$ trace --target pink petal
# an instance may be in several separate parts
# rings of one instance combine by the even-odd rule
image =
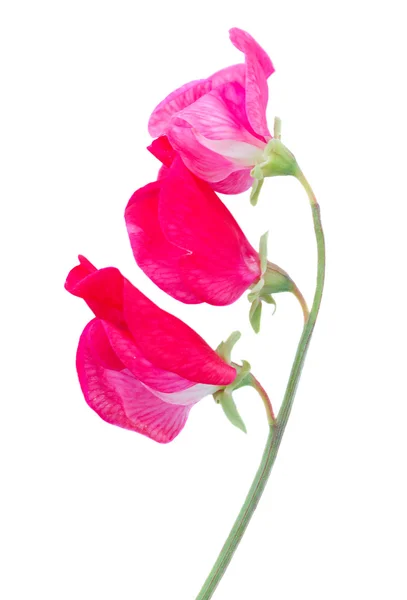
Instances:
[[[202,96],[210,91],[215,87],[231,81],[236,81],[244,86],[245,74],[245,69],[244,65],[233,65],[217,72],[207,79],[203,79],[190,82],[182,86],[167,96],[154,110],[150,118],[148,126],[148,131],[152,137],[161,136],[167,132],[172,117],[180,111],[193,103]]]
[[[79,260],[79,264],[71,270],[68,275],[65,284],[65,289],[69,292],[75,295],[75,290],[82,280],[89,275],[93,273],[97,270],[92,263],[82,255],[77,256]]]
[[[247,190],[251,187],[253,183],[253,179],[250,173],[251,169],[244,169],[242,170],[236,171],[231,174],[223,180],[218,182],[212,183],[211,186],[216,192],[227,194],[236,194],[241,193]]]
[[[168,133],[169,140],[176,151],[180,154],[185,165],[196,175],[206,181],[212,182],[216,182],[224,179],[236,170],[236,167],[231,160],[227,159],[215,152],[206,148],[198,141],[196,135],[186,122],[183,126],[177,125],[172,126]]]
[[[185,303],[198,303],[203,302],[185,284],[180,274],[178,265],[180,257],[185,254],[185,250],[172,245],[163,234],[158,219],[158,199],[161,187],[161,180],[147,185],[135,192],[126,207],[125,218],[131,245],[136,262],[151,280],[161,289],[175,298]]]
[[[238,84],[228,83],[204,95],[192,105],[179,112],[174,122],[179,118],[186,122],[202,136],[210,140],[230,140],[234,142],[245,142],[264,150],[265,143],[252,135],[246,128],[247,118],[244,111],[245,93],[244,88]]]
[[[234,82],[239,84],[244,88],[245,80],[245,64],[237,64],[221,69],[223,70],[218,71],[208,78],[211,83],[211,89],[214,89],[227,83]]]
[[[178,157],[174,162],[166,178],[162,183],[159,206],[159,220],[164,234],[171,243],[188,251],[182,259],[183,270],[181,276],[186,277],[187,266],[192,258],[195,264],[211,264],[210,272],[219,280],[228,279],[230,287],[241,287],[239,297],[260,274],[258,253],[252,248],[238,224],[232,215],[207,183],[194,177]],[[201,277],[194,266],[194,275],[195,283],[193,288],[201,298],[206,299],[209,280],[201,284]],[[187,275],[188,285],[191,285],[191,277]],[[205,267],[205,276],[209,273]]]
[[[163,180],[159,206],[159,216],[162,229],[167,238],[174,244],[189,251],[179,259],[179,273],[187,284],[189,289],[194,291],[201,299],[211,304],[220,305],[230,304],[240,297],[260,275],[260,267],[258,254],[250,245],[236,221],[208,184],[195,178],[186,168],[180,159],[176,159],[169,171],[167,178]]]
[[[182,269],[183,277],[190,287],[190,289],[201,296],[203,300],[209,304],[220,306],[228,305],[236,301],[260,276],[259,260],[253,264],[257,271],[255,274],[246,267],[243,260],[234,268],[223,257],[219,257],[218,260],[210,259],[193,254],[183,258],[180,262],[180,269]]]
[[[154,394],[140,382],[127,370],[120,371],[109,368],[99,360],[99,353],[94,352],[92,340],[92,331],[100,326],[100,321],[94,320],[89,323],[83,332],[79,343],[77,355],[77,368],[80,384],[87,403],[100,417],[109,423],[140,433],[160,443],[166,443],[175,438],[184,427],[191,405],[178,405],[165,402]]]
[[[124,313],[129,330],[145,358],[161,369],[170,371],[177,374],[186,379],[199,383],[222,386],[230,383],[236,378],[236,370],[221,359],[206,343],[199,335],[179,319],[159,308],[126,280],[124,280]]]
[[[153,138],[165,134],[172,116],[187,106],[193,103],[204,94],[211,90],[211,85],[210,81],[205,79],[190,82],[180,87],[170,94],[161,102],[157,106],[154,110],[150,118],[148,125],[148,131]]]
[[[267,79],[274,71],[274,67],[268,55],[258,43],[254,39],[250,34],[238,28],[233,28],[229,30],[230,39],[235,47],[246,55],[250,54],[250,55],[254,56],[261,66]]]
[[[68,276],[65,285],[65,289],[74,295],[83,298],[88,305],[97,317],[113,322],[119,326],[123,326],[123,277],[118,269],[111,267],[98,270],[88,261],[84,257],[80,257],[80,265],[72,269]]]
[[[187,389],[194,385],[194,383],[175,374],[158,368],[146,359],[136,345],[134,340],[126,330],[119,329],[110,324],[105,321],[101,321],[104,333],[104,339],[107,336],[110,346],[116,358],[122,365],[122,369],[127,368],[131,373],[135,377],[143,383],[156,391],[167,393],[179,392]],[[94,347],[99,347],[94,344]]]
[[[147,147],[150,152],[167,167],[170,167],[176,155],[176,153],[169,142],[168,137],[163,135],[153,141],[151,145]]]
[[[255,132],[267,139],[271,137],[267,124],[266,115],[266,110],[268,98],[268,94],[267,77],[275,70],[268,56],[255,40],[248,33],[236,28],[230,29],[230,37],[233,44],[245,54],[246,72],[246,110],[248,119]]]

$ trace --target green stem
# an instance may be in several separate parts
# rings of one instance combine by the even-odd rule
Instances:
[[[302,172],[298,169],[296,176],[307,192],[311,206],[317,244],[318,264],[316,289],[310,314],[305,323],[294,360],[285,394],[277,419],[275,419],[267,395],[255,378],[250,382],[260,394],[265,404],[269,420],[270,430],[261,462],[245,501],[215,564],[196,599],[197,600],[209,600],[225,572],[257,506],[273,467],[290,414],[306,355],[318,314],[323,291],[325,267],[325,246],[323,232],[320,217],[320,209],[313,192]]]

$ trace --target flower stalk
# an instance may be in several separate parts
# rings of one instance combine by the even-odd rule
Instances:
[[[266,393],[254,377],[251,383],[261,395],[268,412],[269,432],[261,462],[245,501],[230,533],[223,547],[215,564],[198,595],[195,600],[208,600],[212,597],[232,558],[235,551],[241,540],[265,488],[277,455],[291,411],[296,391],[318,314],[323,292],[325,269],[325,247],[324,238],[320,216],[320,209],[312,189],[301,170],[297,167],[295,175],[306,191],[310,201],[317,247],[318,260],[316,289],[311,310],[308,317],[304,311],[305,322],[292,367],[283,401],[276,419],[275,418]]]

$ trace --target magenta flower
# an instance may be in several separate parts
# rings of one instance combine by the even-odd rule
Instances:
[[[180,301],[191,304],[205,302],[214,305],[226,305],[233,302],[264,276],[263,292],[290,291],[293,285],[286,273],[275,265],[266,261],[264,267],[258,252],[252,247],[232,215],[208,184],[194,176],[185,166],[180,158],[176,156],[172,163],[173,156],[164,142],[160,139],[154,142],[154,153],[167,163],[162,167],[158,181],[151,183],[136,191],[130,199],[125,212],[125,218],[132,248],[137,264],[161,289]]]
[[[115,268],[96,269],[86,258],[79,256],[80,264],[69,273],[65,286],[69,292],[84,299],[96,316],[85,328],[80,339],[77,354],[77,370],[82,391],[89,406],[103,419],[109,423],[143,434],[158,442],[165,443],[175,438],[184,426],[191,407],[204,397],[224,388],[236,379],[236,369],[225,362],[201,337],[182,321],[159,308],[138,290]]]
[[[234,65],[217,72],[209,78],[191,82],[174,91],[154,109],[149,121],[149,133],[154,137],[167,136],[171,145],[181,156],[186,166],[196,175],[211,184],[216,191],[231,194],[243,192],[249,188],[253,182],[250,172],[254,166],[263,162],[266,145],[271,138],[266,119],[266,110],[268,98],[267,79],[274,71],[270,58],[254,39],[247,32],[234,27],[230,32],[230,40],[245,56],[245,64]]]

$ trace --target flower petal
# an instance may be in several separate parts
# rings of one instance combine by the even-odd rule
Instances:
[[[230,384],[236,378],[236,370],[221,359],[197,333],[176,317],[164,311],[158,307],[124,278],[124,314],[128,328],[145,358],[161,369],[170,371],[179,375],[184,378],[194,382],[221,386]]]
[[[217,192],[227,194],[236,194],[241,193],[247,190],[251,187],[253,183],[253,179],[251,175],[250,176],[251,169],[243,169],[232,173],[227,177],[223,180],[211,184],[212,189],[213,189]]]
[[[250,55],[254,56],[261,66],[266,77],[268,78],[275,70],[271,60],[267,54],[259,44],[254,39],[250,34],[243,30],[235,27],[229,30],[230,39],[235,47],[246,55]]]
[[[170,94],[161,102],[157,106],[154,110],[149,120],[148,127],[148,131],[153,138],[165,134],[172,116],[187,106],[193,103],[199,98],[211,90],[211,82],[207,79],[203,79],[190,82],[180,87]]]
[[[162,183],[159,205],[159,219],[163,233],[171,243],[187,250],[179,260],[180,273],[190,289],[206,302],[217,305],[229,304],[241,296],[260,275],[260,267],[258,254],[251,246],[234,218],[208,184],[194,177],[178,157],[169,170],[167,177]]]
[[[103,320],[102,322],[103,330],[108,340],[114,354],[117,359],[122,365],[122,369],[127,368],[132,374],[136,378],[155,391],[162,392],[169,394],[183,391],[196,384],[175,374],[158,368],[145,358],[129,333],[125,330],[117,328]]]
[[[179,112],[172,122],[176,124],[179,118],[186,122],[202,136],[210,140],[231,140],[237,142],[245,142],[263,150],[265,146],[264,142],[251,134],[246,127],[247,119],[244,109],[245,97],[245,90],[240,84],[228,83],[204,95],[190,106]]]
[[[119,326],[123,326],[123,277],[118,269],[111,267],[98,270],[85,258],[79,255],[80,265],[72,269],[68,275],[65,285],[66,290],[75,296],[82,297],[97,317],[113,322]]]
[[[226,260],[219,258],[218,260],[210,259],[192,254],[181,259],[180,266],[184,279],[189,285],[191,290],[200,295],[205,302],[217,306],[222,306],[230,304],[236,301],[260,276],[260,269],[258,263],[254,266],[259,270],[255,274],[243,266],[243,262],[234,268]]]
[[[151,153],[167,167],[170,167],[176,155],[176,153],[172,147],[169,141],[167,136],[163,135],[153,141],[147,148]]]
[[[165,402],[140,382],[127,370],[120,371],[109,368],[99,360],[100,346],[97,354],[93,350],[92,333],[95,328],[101,328],[100,321],[94,319],[85,328],[80,339],[77,355],[77,368],[80,384],[87,403],[101,418],[109,423],[143,434],[160,443],[166,443],[175,438],[184,427],[191,405],[178,405]],[[108,354],[106,349],[101,353]],[[105,342],[108,347],[107,337]]]
[[[268,96],[267,77],[275,70],[269,57],[255,40],[246,32],[237,28],[230,29],[230,37],[233,44],[245,54],[246,72],[246,110],[248,119],[255,132],[267,139],[272,138],[267,126],[266,111]]]
[[[173,125],[169,131],[168,136],[171,144],[174,148],[181,156],[184,163],[194,174],[208,182],[215,182],[223,180],[236,170],[237,168],[232,161],[206,148],[198,141],[196,136],[190,126],[186,123],[179,120],[177,125]]]
[[[233,216],[207,183],[194,177],[178,157],[174,162],[166,177],[161,183],[161,192],[159,198],[159,220],[162,231],[168,240],[173,244],[186,250],[188,254],[193,253],[216,261],[224,260],[234,267],[244,261],[244,265],[254,273],[258,270],[255,265],[258,261],[257,252],[253,249]]]
[[[158,218],[158,199],[162,183],[161,181],[149,184],[136,191],[131,198],[126,208],[125,215],[126,224],[135,260],[139,266],[158,287],[175,298],[185,303],[198,303],[203,302],[185,284],[179,271],[179,259],[186,251],[171,244],[163,234]]]

